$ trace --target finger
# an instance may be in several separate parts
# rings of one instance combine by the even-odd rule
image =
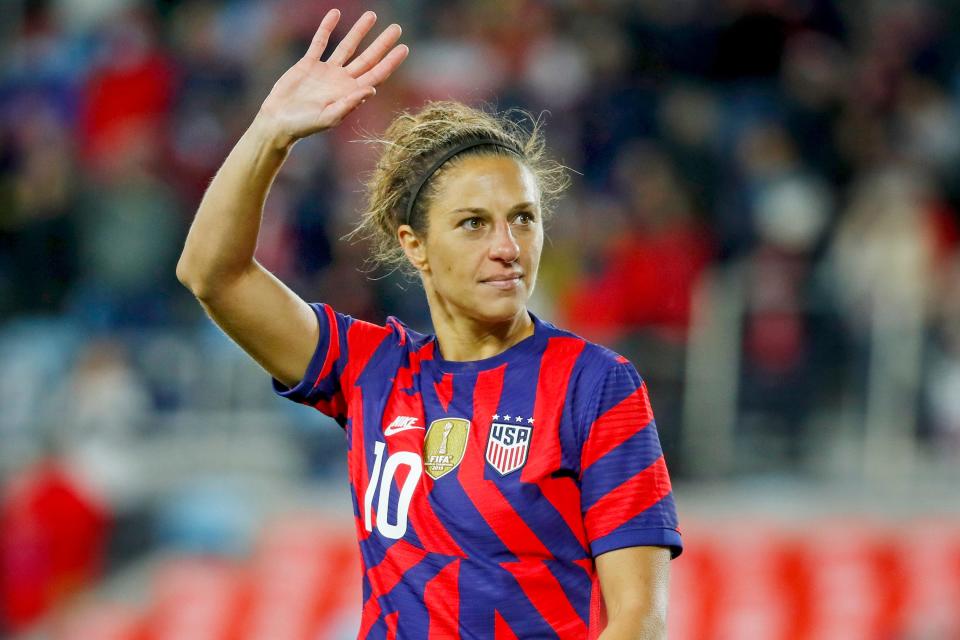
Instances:
[[[355,78],[370,70],[373,66],[383,58],[400,37],[402,30],[398,24],[391,24],[358,56],[344,68],[351,76]]]
[[[378,63],[369,71],[360,76],[357,80],[362,85],[376,86],[383,82],[391,75],[407,56],[409,52],[409,48],[405,45],[397,45]]]
[[[355,91],[349,95],[333,103],[324,109],[323,115],[324,119],[330,121],[330,127],[338,123],[352,111],[368,98],[376,94],[376,90],[372,87],[364,87]]]
[[[331,9],[323,18],[312,40],[304,57],[314,60],[319,60],[327,46],[329,38],[340,19],[340,12],[336,9]]]
[[[371,29],[376,21],[376,14],[372,11],[367,11],[361,16],[338,45],[327,61],[331,63],[343,66],[352,55],[361,41]]]

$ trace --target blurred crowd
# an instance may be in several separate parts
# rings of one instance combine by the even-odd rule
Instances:
[[[174,274],[175,261],[203,190],[275,81],[303,52],[324,11],[337,5],[347,26],[368,7],[378,11],[381,25],[399,21],[412,53],[395,77],[338,129],[298,143],[267,201],[257,258],[306,299],[328,301],[345,313],[376,321],[395,314],[422,331],[430,329],[425,304],[415,282],[365,269],[366,246],[340,239],[352,228],[363,202],[362,177],[372,166],[376,145],[367,144],[399,110],[415,108],[428,99],[456,99],[502,109],[520,107],[544,122],[553,155],[575,172],[572,188],[551,220],[534,308],[542,317],[622,350],[649,381],[665,447],[680,478],[709,472],[684,459],[678,433],[684,402],[688,336],[718,316],[733,314],[736,351],[737,431],[751,443],[774,443],[777,464],[807,461],[820,442],[807,433],[829,407],[867,422],[907,424],[906,436],[939,456],[960,457],[960,14],[950,0],[670,0],[545,0],[358,2],[351,0],[16,0],[4,3],[0,26],[0,485],[52,451],[81,466],[97,498],[83,508],[92,535],[103,527],[102,505],[128,505],[138,467],[121,453],[129,440],[159,427],[149,416],[209,405],[211,396],[224,396],[224,344]],[[236,392],[228,400],[274,410],[267,393],[253,401]],[[61,495],[53,471],[36,493]],[[15,499],[1,517],[17,518]]]

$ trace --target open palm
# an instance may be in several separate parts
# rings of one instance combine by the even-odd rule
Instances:
[[[404,45],[395,45],[401,34],[401,28],[395,24],[390,25],[359,55],[353,57],[356,48],[376,22],[376,15],[370,10],[361,16],[325,62],[319,60],[340,17],[340,12],[335,9],[328,12],[322,21],[305,55],[280,77],[261,106],[261,115],[269,119],[283,136],[292,141],[337,125],[348,114],[366,99],[376,93],[375,87],[388,78],[407,56],[408,48]]]

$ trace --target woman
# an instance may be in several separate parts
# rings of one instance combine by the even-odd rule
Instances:
[[[350,58],[376,18],[364,13],[325,62],[319,60],[340,13],[326,14],[305,56],[281,77],[204,195],[176,272],[212,318],[274,377],[278,393],[332,415],[347,432],[349,467],[363,567],[365,600],[359,637],[448,638],[664,638],[668,562],[681,548],[671,490],[644,386],[627,360],[538,319],[525,309],[537,277],[546,201],[562,187],[556,168],[543,161],[540,135],[527,135],[497,118],[455,103],[434,103],[418,114],[403,114],[386,130],[386,147],[370,183],[368,211],[360,228],[375,239],[377,259],[412,267],[424,283],[436,336],[416,334],[393,317],[382,327],[340,315],[326,305],[305,303],[253,260],[261,210],[270,185],[294,141],[336,125],[396,69],[408,53],[392,24],[358,57]]]

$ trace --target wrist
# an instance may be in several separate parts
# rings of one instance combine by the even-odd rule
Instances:
[[[280,152],[287,152],[297,140],[294,136],[284,131],[278,122],[268,114],[260,111],[255,117],[249,128],[250,134],[254,136],[257,141],[273,150]]]

